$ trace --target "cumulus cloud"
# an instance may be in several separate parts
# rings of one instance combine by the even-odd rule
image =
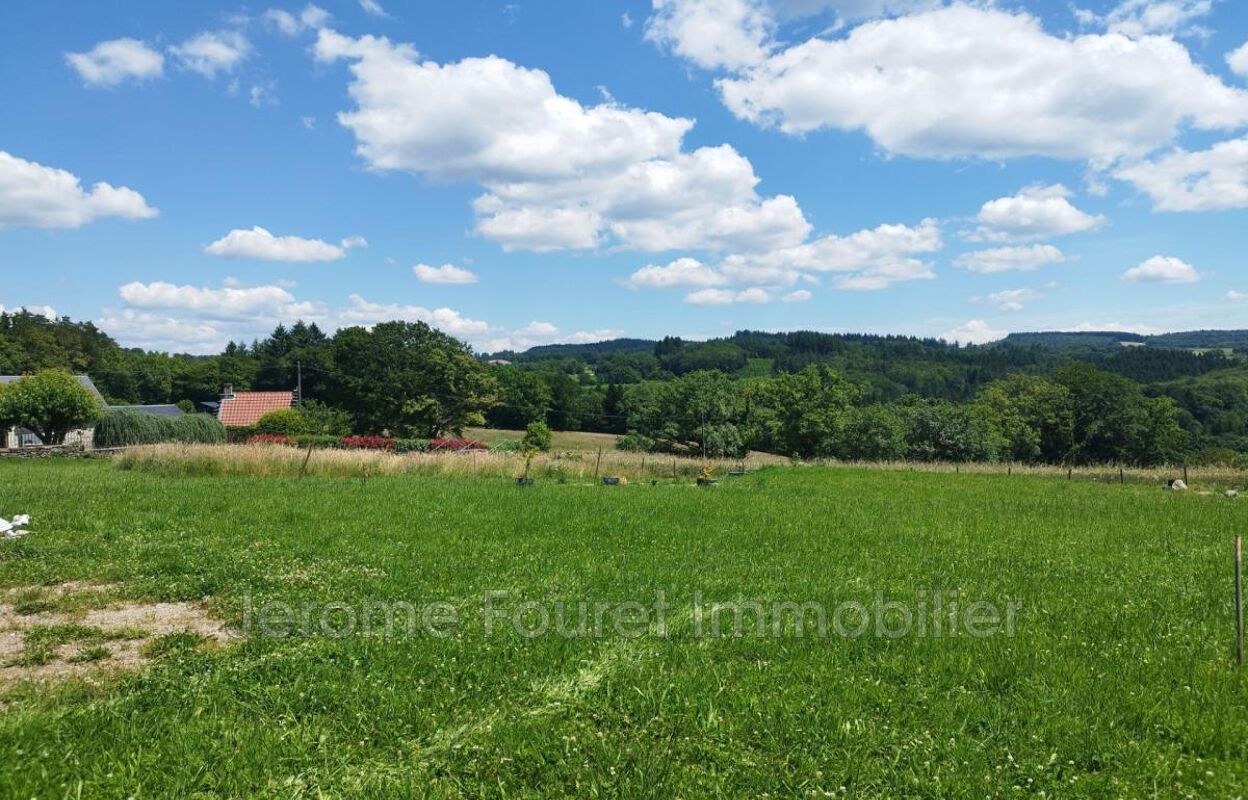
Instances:
[[[624,331],[608,328],[564,333],[552,322],[535,320],[515,330],[474,318],[456,309],[390,302],[375,302],[353,292],[341,306],[296,298],[291,292],[292,284],[247,285],[229,277],[218,287],[175,284],[163,281],[126,283],[118,291],[125,306],[119,310],[106,310],[97,323],[125,345],[192,353],[218,352],[229,341],[246,341],[267,336],[277,324],[301,320],[316,324],[328,331],[355,326],[369,327],[387,321],[423,322],[468,343],[479,350],[525,349],[539,344],[592,342],[621,336]]]
[[[1007,331],[992,328],[987,322],[981,319],[973,319],[942,334],[938,338],[961,345],[983,345],[1004,338],[1008,335]]]
[[[988,301],[1002,311],[1007,312],[1014,312],[1021,311],[1026,303],[1044,297],[1044,293],[1031,287],[1009,290],[1004,290],[988,294]]]
[[[208,253],[224,257],[286,262],[320,262],[337,260],[345,257],[347,250],[353,247],[365,247],[368,243],[361,237],[351,237],[336,245],[317,239],[311,239],[294,236],[275,236],[264,228],[256,226],[251,229],[234,229],[220,239],[209,244],[205,249]]]
[[[269,9],[262,15],[263,19],[283,34],[289,36],[294,36],[310,29],[319,29],[328,23],[330,16],[324,9],[309,3],[298,15],[282,9]]]
[[[685,297],[685,302],[689,304],[706,306],[739,303],[762,304],[770,302],[772,298],[766,290],[756,287],[738,291],[708,288],[692,292]]]
[[[469,284],[476,283],[478,279],[476,275],[469,270],[448,263],[437,267],[421,263],[413,266],[413,273],[420,282],[434,284]]]
[[[335,316],[340,325],[352,325],[371,326],[381,322],[396,320],[414,322],[424,322],[453,336],[469,339],[477,338],[489,332],[490,327],[486,322],[470,318],[451,308],[428,309],[422,306],[371,302],[354,293],[349,295],[347,307],[338,311]]]
[[[203,32],[177,45],[170,48],[170,52],[177,58],[183,67],[210,79],[223,72],[230,73],[249,55],[251,47],[247,39],[238,31],[225,30],[214,32]]]
[[[654,0],[654,14],[647,23],[645,35],[647,39],[706,69],[726,68],[737,69],[758,64],[768,56],[767,42],[775,25],[761,4],[754,0]]]
[[[229,340],[227,333],[215,324],[201,320],[187,320],[157,313],[144,312],[133,309],[109,312],[94,321],[97,326],[126,346],[161,351],[193,353],[197,354],[217,352],[223,349]]]
[[[1118,332],[1133,333],[1141,335],[1154,335],[1162,332],[1162,329],[1151,325],[1135,323],[1107,322],[1102,323],[1086,321],[1076,325],[1068,330],[1075,332]]]
[[[49,305],[25,305],[9,308],[0,303],[0,314],[15,314],[23,312],[42,316],[50,320],[55,320],[59,316],[55,308]]]
[[[1175,150],[1154,160],[1138,162],[1121,167],[1113,174],[1119,179],[1130,183],[1151,198],[1155,210],[1178,212],[1217,210],[1248,207],[1248,137],[1218,143],[1206,150],[1193,152]]]
[[[1246,43],[1235,50],[1227,54],[1226,60],[1229,67],[1235,74],[1248,79],[1248,43]]]
[[[113,217],[134,220],[155,217],[159,212],[148,205],[142,195],[128,187],[117,187],[99,181],[88,191],[84,190],[78,177],[69,172],[18,158],[0,150],[0,227],[29,226],[52,228],[75,228],[100,218]]]
[[[1160,283],[1168,283],[1175,284],[1196,282],[1200,279],[1200,275],[1193,266],[1175,257],[1168,257],[1159,255],[1148,259],[1137,266],[1126,271],[1123,277],[1126,282]]]
[[[1136,38],[1152,35],[1189,35],[1203,33],[1204,29],[1195,24],[1196,20],[1209,14],[1213,5],[1212,0],[1124,0],[1101,19],[1108,31],[1121,33]]]
[[[1203,130],[1233,129],[1248,123],[1248,92],[1229,86],[1194,62],[1185,47],[1169,37],[1132,38],[1119,33],[1052,36],[1043,29],[1039,19],[1026,13],[957,4],[946,8],[859,25],[842,39],[815,38],[776,53],[740,74],[717,82],[725,104],[740,118],[795,134],[821,129],[861,130],[888,152],[920,157],[975,157],[997,159],[1035,155],[1106,162],[1120,157],[1145,154],[1170,142],[1186,125]]]
[[[731,279],[741,283],[765,285],[783,285],[793,283],[804,275],[833,272],[835,288],[854,290],[872,290],[886,288],[898,282],[933,278],[935,274],[930,263],[919,257],[940,250],[943,246],[939,223],[933,219],[926,219],[916,226],[888,224],[842,236],[828,235],[797,246],[776,249],[760,254],[734,254],[723,260],[720,270]]]
[[[370,36],[353,39],[329,30],[320,30],[314,52],[320,62],[347,60],[353,77],[348,90],[356,108],[337,117],[356,137],[358,153],[375,169],[409,171],[437,180],[471,180],[486,190],[474,203],[478,232],[512,250],[585,249],[606,246],[652,251],[675,249],[752,250],[796,244],[811,230],[795,200],[786,196],[763,198],[754,189],[759,181],[750,162],[728,145],[683,151],[683,141],[694,122],[607,101],[590,107],[556,92],[547,73],[492,56],[443,64],[421,59],[413,47]]]
[[[360,7],[369,15],[380,18],[385,18],[389,16],[380,3],[376,0],[359,0]]]
[[[977,273],[989,274],[1013,271],[1025,272],[1032,271],[1047,264],[1065,261],[1067,259],[1058,247],[1046,245],[1011,246],[974,251],[960,255],[954,261],[955,266]]]
[[[1062,185],[1028,187],[1013,196],[995,199],[984,204],[976,217],[978,228],[966,236],[973,241],[1004,242],[1023,242],[1093,230],[1105,224],[1104,216],[1087,214],[1069,202],[1070,192]]]
[[[141,80],[156,78],[163,74],[164,56],[143,42],[128,37],[98,43],[88,51],[80,53],[65,53],[66,61],[79,75],[88,86],[113,87],[128,79]]]
[[[632,288],[692,288],[717,286],[724,283],[726,279],[708,266],[693,258],[685,257],[673,261],[665,265],[648,265],[639,269],[630,276],[626,284]]]
[[[781,301],[787,303],[792,303],[805,302],[811,299],[813,295],[809,290],[800,289],[789,293],[781,297]]]
[[[217,288],[177,285],[161,281],[146,283],[135,281],[123,285],[119,291],[121,298],[134,309],[147,309],[175,310],[205,317],[223,319],[238,319],[260,314],[275,316],[292,311],[296,312],[303,310],[286,288],[274,285],[247,287],[228,285]]]

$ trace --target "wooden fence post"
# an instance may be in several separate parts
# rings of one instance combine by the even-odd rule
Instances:
[[[596,480],[599,476],[600,463],[602,456],[602,448],[600,447],[597,452],[597,456],[595,466],[594,477]]]
[[[1244,661],[1244,627],[1242,581],[1242,536],[1236,535],[1234,542],[1234,581],[1236,625],[1236,651],[1237,665],[1242,668]]]

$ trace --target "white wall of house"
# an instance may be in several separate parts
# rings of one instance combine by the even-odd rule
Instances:
[[[37,436],[23,429],[13,428],[5,432],[4,439],[4,447],[8,449],[16,449],[21,447],[40,446],[42,443]],[[82,428],[72,430],[66,434],[65,445],[79,445],[86,449],[91,449],[93,445],[93,428]]]

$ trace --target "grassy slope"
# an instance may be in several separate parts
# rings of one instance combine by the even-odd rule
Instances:
[[[1045,791],[1051,796],[1235,795],[1248,783],[1248,678],[1230,669],[1229,535],[1243,526],[1245,507],[1225,499],[1167,494],[1152,488],[999,476],[806,470],[766,470],[709,491],[672,485],[607,488],[546,483],[521,492],[508,482],[408,478],[276,480],[162,478],[116,471],[99,462],[0,463],[1,515],[29,511],[36,521],[28,538],[0,544],[0,586],[82,579],[121,581],[135,598],[188,599],[209,595],[222,614],[240,620],[245,598],[361,602],[367,599],[461,600],[466,624],[456,638],[254,640],[222,654],[174,656],[157,669],[105,686],[16,691],[0,716],[0,796],[299,796],[318,787],[331,796],[813,796],[842,790],[853,796],[986,797]],[[680,609],[696,588],[709,597],[870,602],[874,591],[909,600],[917,589],[959,588],[963,596],[1024,603],[1017,637],[987,639],[690,640],[685,627],[666,641],[485,638],[474,610],[483,591],[501,588],[531,598],[648,601],[661,586]]]

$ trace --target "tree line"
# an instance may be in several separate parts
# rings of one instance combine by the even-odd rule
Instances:
[[[584,346],[553,346],[483,358],[468,346],[422,323],[393,322],[327,334],[313,324],[297,323],[249,344],[230,342],[218,356],[189,356],[121,348],[92,324],[20,313],[0,315],[0,372],[19,375],[50,366],[90,374],[110,403],[183,403],[217,398],[224,383],[242,390],[290,390],[302,379],[303,397],[356,433],[430,438],[480,424],[517,430],[539,421],[554,429],[610,432],[625,435],[623,446],[693,454],[732,455],[754,449],[806,458],[988,460],[1073,464],[1108,463],[1150,464],[1216,452],[1229,461],[1248,448],[1248,379],[1240,354],[1151,348],[1018,346],[959,348],[934,340],[887,336],[743,332],[708,342],[623,340]]]

